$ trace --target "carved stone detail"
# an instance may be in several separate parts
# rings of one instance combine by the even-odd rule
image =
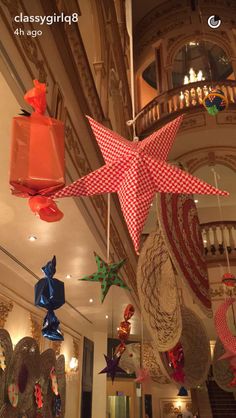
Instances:
[[[22,29],[25,33],[17,37],[22,47],[22,50],[26,55],[30,62],[34,64],[36,69],[38,73],[38,77],[39,81],[43,82],[47,82],[47,73],[45,69],[44,62],[39,56],[37,43],[35,39],[25,34],[26,28],[24,23],[14,21],[14,17],[20,13],[21,9],[19,0],[1,0],[8,10],[11,20],[11,25],[14,32],[17,28]]]
[[[214,147],[214,149],[210,147],[198,150],[194,151],[194,150],[189,153],[181,155],[177,158],[187,169],[191,173],[193,173],[202,166],[207,165],[211,166],[217,164],[224,165],[232,170],[236,173],[236,149],[229,147]]]
[[[31,334],[34,339],[35,339],[39,347],[41,347],[41,343],[42,337],[41,330],[42,326],[40,320],[35,316],[31,313],[30,314],[31,330]]]
[[[4,328],[5,324],[9,314],[9,312],[11,312],[13,308],[13,303],[10,301],[6,301],[0,300],[0,328]]]

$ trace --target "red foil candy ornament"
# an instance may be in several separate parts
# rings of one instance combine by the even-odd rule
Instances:
[[[43,220],[49,222],[54,222],[58,221],[62,219],[64,215],[62,211],[60,211],[56,204],[51,198],[44,196],[37,195],[30,198],[29,197],[28,203],[31,210]]]
[[[130,319],[134,315],[135,309],[133,305],[129,304],[126,308],[124,312],[124,321],[121,321],[120,325],[118,329],[118,337],[120,341],[119,347],[118,345],[115,352],[115,356],[119,357],[123,354],[126,348],[125,343],[128,339],[130,335],[131,327],[131,323],[127,320]]]
[[[31,105],[35,111],[30,115],[17,116],[13,118],[11,150],[10,177],[10,182],[13,194],[22,197],[28,197],[37,195],[46,196],[50,196],[64,187],[65,183],[65,161],[64,138],[64,124],[60,121],[44,115],[46,108],[46,84],[34,79],[34,88],[27,92],[24,97],[27,103]],[[55,202],[51,203],[46,206],[40,217],[46,221],[59,220],[59,211],[56,206]]]

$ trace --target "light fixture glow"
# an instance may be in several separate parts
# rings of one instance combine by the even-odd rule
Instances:
[[[194,202],[197,203],[198,203],[198,199],[195,199]]]
[[[29,241],[33,242],[37,240],[37,237],[33,235],[30,235],[28,238]]]
[[[93,299],[91,297],[89,300],[90,303],[93,303]]]
[[[72,276],[69,274],[67,274],[66,277],[66,279],[70,279]]]
[[[70,361],[69,366],[71,371],[76,371],[78,367],[78,359],[74,357],[72,357]]]
[[[107,320],[109,318],[107,314],[105,317]]]
[[[205,239],[202,241],[205,243],[207,243],[207,240]]]

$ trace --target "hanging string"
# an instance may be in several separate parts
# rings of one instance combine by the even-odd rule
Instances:
[[[109,265],[110,255],[110,223],[111,205],[111,199],[110,192],[107,196],[107,255],[106,260]]]
[[[112,194],[108,193],[107,198],[107,248],[106,261],[108,265],[110,262],[110,232],[111,214],[111,195]],[[113,325],[114,327],[113,318],[113,287],[112,285],[111,294],[111,336],[113,340]],[[113,357],[113,352],[114,350],[112,348],[112,355]]]
[[[144,331],[143,316],[141,311],[141,337],[140,354],[140,369],[144,368],[143,367],[143,353],[144,337]]]
[[[137,135],[136,128],[136,122],[139,117],[143,112],[144,110],[140,111],[136,116],[135,113],[135,87],[134,66],[134,49],[133,44],[134,46],[133,39],[133,19],[132,4],[132,0],[130,0],[126,2],[127,6],[126,12],[127,16],[127,28],[130,40],[130,72],[131,92],[132,114],[132,119],[126,122],[127,126],[132,126],[133,130],[133,141],[138,141],[139,139]]]

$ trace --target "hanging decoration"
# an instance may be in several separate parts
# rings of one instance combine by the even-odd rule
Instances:
[[[221,111],[225,110],[228,106],[228,102],[227,98],[222,90],[218,89],[211,89],[211,90],[203,100],[203,104],[207,111],[210,115],[214,116],[220,111]]]
[[[179,390],[178,394],[176,395],[181,397],[188,396],[188,392],[185,388],[185,387],[182,386]]]
[[[127,373],[123,369],[119,367],[120,358],[119,356],[115,356],[111,358],[105,355],[104,355],[106,362],[107,366],[98,374],[102,374],[106,373],[109,377],[110,376],[113,383],[115,378],[118,372],[123,373]]]
[[[60,355],[56,361],[54,350],[48,349],[40,354],[37,341],[30,337],[25,337],[18,342],[13,350],[11,338],[6,330],[0,328],[0,340],[5,352],[6,366],[6,373],[0,373],[1,377],[0,404],[0,416],[6,418],[29,418],[56,417],[64,418],[65,414],[65,361],[64,356]],[[54,368],[54,375],[57,379],[57,385],[58,396],[53,392],[52,387],[50,374]],[[27,379],[21,377],[27,375]],[[61,408],[60,402],[59,398],[61,398]]]
[[[119,275],[119,271],[123,266],[126,260],[122,260],[117,263],[108,264],[108,263],[104,261],[101,257],[94,253],[95,258],[97,266],[97,272],[92,274],[93,275],[86,276],[79,280],[83,281],[96,282],[101,283],[101,303],[103,303],[108,292],[111,286],[115,285],[124,289],[130,290],[123,280]]]
[[[61,121],[45,116],[46,106],[46,84],[34,79],[34,88],[28,91],[24,97],[25,101],[34,108],[34,112],[31,114],[23,110],[21,115],[13,118],[13,124],[11,148],[10,179],[13,194],[17,196],[30,198],[29,205],[32,211],[37,214],[42,219],[49,222],[54,222],[59,220],[63,217],[63,213],[58,209],[56,203],[50,199],[42,196],[49,196],[64,187],[65,183],[64,130],[64,125]]]
[[[116,349],[116,355],[120,357],[122,355],[126,348],[126,343],[129,337],[131,329],[131,324],[128,319],[131,319],[135,312],[135,309],[133,305],[129,304],[126,308],[124,312],[124,321],[121,321],[120,325],[118,329],[118,337],[120,341],[119,345]]]
[[[108,366],[99,373],[107,373],[111,378],[113,383],[117,372],[127,373],[123,369],[119,367],[119,363],[122,356],[126,348],[125,344],[129,337],[131,329],[131,325],[129,321],[132,317],[134,315],[135,309],[133,305],[129,304],[126,308],[124,312],[124,319],[125,320],[120,323],[120,327],[118,329],[118,337],[120,341],[119,345],[116,349],[114,354],[111,358],[105,355],[104,355],[107,365]]]
[[[202,237],[201,229],[196,206],[192,196],[173,194],[161,193],[157,195],[158,215],[158,219],[164,241],[168,250],[172,262],[178,273],[179,277],[183,278],[196,303],[205,315],[212,318],[212,313],[210,289],[207,266]]]
[[[161,356],[164,365],[172,381],[177,382],[182,386],[183,385],[187,389],[200,385],[206,380],[211,362],[211,358],[209,341],[207,333],[202,322],[194,312],[182,305],[181,311],[183,324],[181,338],[180,336],[179,344],[172,350],[170,350],[171,355],[169,359],[165,352]],[[172,372],[174,367],[176,367],[174,371],[178,372],[176,374]]]
[[[176,167],[166,163],[167,157],[176,135],[182,120],[182,115],[176,119],[152,134],[141,142],[131,142],[105,127],[89,117],[90,124],[102,153],[106,164],[100,168],[78,180],[53,195],[54,198],[58,198],[74,196],[86,196],[105,193],[117,192],[120,202],[123,214],[136,251],[138,252],[140,241],[140,237],[151,203],[156,192],[182,193],[189,194],[191,193],[227,195],[229,193],[223,192],[183,171]]]
[[[8,397],[11,405],[15,408],[17,407],[19,396],[19,389],[17,384],[16,384],[13,383],[8,386]]]
[[[142,315],[153,341],[156,350],[163,352],[170,350],[179,342],[182,330],[182,322],[179,297],[176,282],[175,271],[160,230],[150,233],[142,248],[138,262],[137,275],[137,283],[138,293],[142,310]]]
[[[42,388],[39,382],[38,381],[35,385],[35,392],[34,390],[35,401],[36,405],[39,410],[43,408],[43,399]]]
[[[236,338],[231,332],[228,326],[227,321],[227,312],[229,307],[232,306],[236,299],[232,298],[228,298],[225,302],[220,305],[216,312],[215,317],[215,325],[217,334],[222,343],[226,350],[227,350],[236,355]]]
[[[43,336],[53,341],[60,341],[64,340],[63,336],[59,328],[60,323],[53,310],[59,309],[65,302],[64,283],[52,277],[56,274],[56,257],[54,256],[52,260],[47,263],[42,269],[45,275],[45,277],[38,282],[35,286],[35,305],[44,308],[48,310],[47,314],[44,320],[42,331]]]
[[[218,338],[215,345],[214,349],[213,360],[213,373],[214,379],[220,388],[227,392],[235,392],[236,380],[236,355],[226,350],[219,338]]]
[[[179,342],[173,349],[169,350],[166,354],[168,361],[169,365],[173,370],[172,376],[171,377],[177,382],[185,383],[184,382],[185,378],[184,367],[184,353],[183,348],[181,343]]]

